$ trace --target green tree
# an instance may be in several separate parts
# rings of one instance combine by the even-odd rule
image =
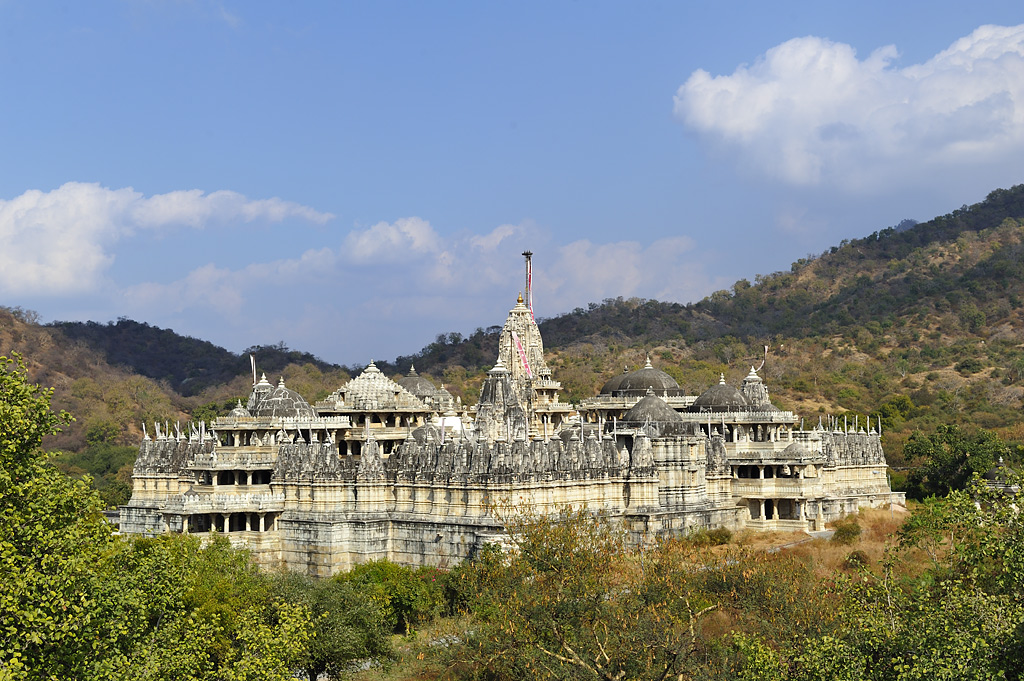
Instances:
[[[380,609],[368,593],[355,587],[352,583],[336,579],[316,579],[293,573],[277,576],[275,590],[285,601],[303,604],[310,612],[316,634],[298,663],[312,681],[325,674],[333,678],[342,675],[353,661],[364,659],[386,660],[392,653],[389,640],[390,633]]]
[[[377,560],[358,565],[349,572],[336,575],[334,579],[343,582],[349,582],[369,594],[379,606],[385,623],[389,629],[395,633],[409,634],[419,625],[430,621],[442,613],[446,606],[443,579],[439,570],[429,567],[411,568],[399,565],[386,560]]]
[[[623,536],[605,522],[594,519],[586,510],[565,510],[556,519],[528,516],[509,518],[506,522],[515,549],[512,553],[487,552],[482,561],[462,567],[453,576],[454,588],[469,594],[468,600],[477,620],[460,662],[469,667],[467,673],[495,679],[545,678],[564,679],[674,679],[692,665],[702,647],[699,631],[702,619],[718,605],[693,585],[694,573],[677,568],[686,561],[673,553],[682,544],[660,545],[645,553],[635,553],[623,545]]]
[[[39,446],[43,437],[69,421],[67,414],[53,414],[49,408],[50,392],[30,384],[20,358],[0,358],[0,576],[0,679],[189,679],[246,681],[290,679],[296,662],[304,656],[311,632],[307,607],[272,597],[269,579],[256,568],[247,553],[236,551],[223,539],[204,547],[193,537],[168,536],[155,539],[116,538],[100,512],[103,503],[87,481],[75,481],[51,465]]]
[[[982,474],[991,469],[1001,457],[1009,455],[1009,448],[993,433],[982,430],[969,432],[956,425],[942,425],[931,435],[926,436],[918,432],[913,433],[905,447],[905,454],[908,459],[916,458],[924,462],[920,467],[909,474],[910,494],[919,498],[928,495],[947,495],[950,491],[964,489],[974,474]]]
[[[0,673],[10,678],[75,678],[91,654],[81,637],[93,617],[96,603],[91,580],[104,550],[112,540],[111,530],[101,516],[102,503],[86,482],[72,480],[50,465],[40,447],[42,439],[70,421],[67,413],[54,414],[49,407],[51,392],[29,383],[21,357],[0,357],[0,574],[4,575],[4,585],[0,592]]]

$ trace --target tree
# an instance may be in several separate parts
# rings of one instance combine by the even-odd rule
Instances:
[[[677,569],[681,561],[667,544],[637,554],[624,546],[623,536],[606,522],[594,519],[587,511],[564,509],[557,518],[519,516],[505,521],[515,549],[509,554],[487,551],[481,561],[458,568],[452,579],[455,589],[464,594],[480,625],[471,632],[461,663],[484,677],[503,679],[536,678],[574,679],[583,678],[612,680],[674,678],[688,668],[701,648],[699,625],[704,616],[719,606],[693,584],[694,573]]]
[[[314,681],[325,673],[332,678],[340,676],[354,660],[369,659],[383,660],[391,655],[388,629],[380,608],[365,591],[358,589],[351,583],[336,579],[316,579],[293,573],[280,575],[276,580],[275,590],[285,601],[302,604],[309,610],[316,633],[305,654],[299,659],[298,664],[308,675],[310,681]]]
[[[0,358],[0,576],[0,679],[208,679],[246,681],[289,679],[311,636],[308,611],[303,604],[272,598],[268,578],[257,570],[247,553],[233,550],[225,538],[204,547],[194,537],[118,538],[102,517],[100,496],[83,481],[72,480],[52,465],[40,447],[42,438],[70,420],[66,413],[55,414],[49,409],[50,392],[29,383],[20,358]]]
[[[47,457],[40,448],[42,439],[70,421],[67,413],[54,414],[49,407],[51,392],[29,383],[21,357],[0,357],[0,574],[4,574],[4,587],[0,592],[0,667],[11,679],[48,676],[74,678],[88,659],[89,651],[80,636],[93,617],[95,604],[90,576],[113,537],[100,512],[103,503],[86,482],[71,480],[47,462]]]
[[[905,453],[908,459],[918,458],[923,461],[923,466],[911,473],[908,479],[911,487],[910,494],[919,497],[930,495],[947,495],[950,491],[965,489],[973,474],[985,474],[1001,457],[1009,455],[1009,448],[995,434],[983,430],[968,432],[955,425],[942,425],[928,437],[916,431],[906,444]]]

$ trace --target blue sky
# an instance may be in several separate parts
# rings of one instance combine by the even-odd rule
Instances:
[[[690,302],[744,278],[788,268],[791,261],[910,218],[926,220],[1024,180],[1024,15],[1018,3],[510,2],[229,2],[133,0],[86,3],[0,1],[0,304],[35,309],[45,319],[111,320],[124,316],[215,342],[232,350],[279,341],[336,362],[356,364],[413,353],[440,333],[500,324],[522,286],[522,249],[535,252],[535,312],[546,317],[619,295]]]

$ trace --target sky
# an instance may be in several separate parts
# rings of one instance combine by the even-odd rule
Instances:
[[[92,3],[0,0],[0,305],[36,310],[44,321],[134,319],[240,351],[254,345],[279,343],[352,366],[414,353],[442,334],[501,324],[524,286],[522,250],[534,251],[534,314],[543,319],[619,295],[689,303],[742,279],[787,269],[793,261],[910,218],[924,221],[1024,181],[1024,14],[1018,2],[578,2],[292,2],[176,0],[99,0]]]

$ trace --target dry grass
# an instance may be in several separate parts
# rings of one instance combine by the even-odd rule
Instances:
[[[464,617],[457,618],[441,618],[425,626],[410,636],[394,635],[391,642],[397,658],[386,668],[376,667],[355,673],[348,677],[356,681],[434,681],[445,676],[445,664],[440,653],[448,642],[460,640],[469,626],[469,619]]]

